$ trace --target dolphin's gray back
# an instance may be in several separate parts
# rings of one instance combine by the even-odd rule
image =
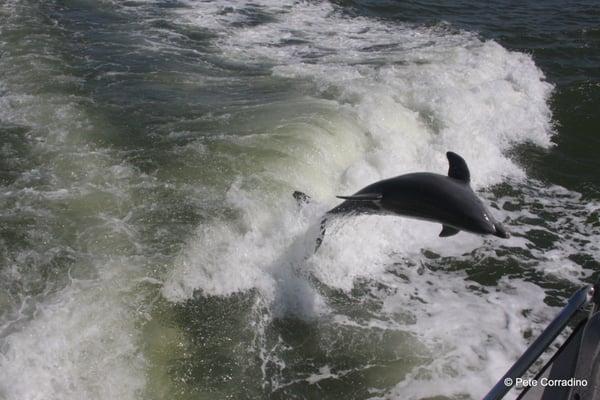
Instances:
[[[419,219],[442,222],[455,226],[479,224],[480,215],[486,210],[467,182],[443,175],[431,173],[411,173],[380,181],[367,186],[350,197],[368,197],[379,198],[375,200],[346,200],[328,212],[329,215],[353,212],[385,215],[394,214],[407,216]]]
[[[449,167],[447,176],[433,173],[411,173],[380,181],[367,186],[351,196],[338,196],[343,202],[326,213],[321,223],[321,235],[317,242],[317,249],[325,233],[328,217],[344,214],[359,213],[398,215],[442,223],[443,227],[440,236],[444,237],[451,236],[463,230],[479,234],[492,234],[504,238],[510,237],[502,225],[496,221],[470,187],[470,171],[464,159],[454,152],[447,152]]]
[[[406,215],[428,219],[439,219],[443,220],[457,214],[468,214],[479,215],[484,207],[468,184],[453,178],[442,175],[430,173],[412,173],[376,183],[369,190],[379,189],[382,194],[381,206],[401,215]]]
[[[368,201],[360,201],[346,200],[337,206],[327,212],[326,215],[346,214],[350,213],[371,214],[384,214],[384,213],[380,206],[376,202]]]

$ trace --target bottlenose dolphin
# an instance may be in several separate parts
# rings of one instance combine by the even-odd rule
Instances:
[[[321,223],[321,237],[317,239],[317,249],[325,232],[325,226],[329,217],[342,214],[363,213],[383,215],[397,215],[441,223],[443,227],[439,237],[455,236],[460,230],[483,235],[492,235],[507,239],[509,235],[501,223],[497,222],[470,186],[470,172],[464,159],[456,153],[446,152],[449,163],[448,176],[432,173],[411,173],[379,181],[367,186],[350,196],[336,196],[345,201],[326,213]],[[295,192],[294,196],[298,202],[305,202],[309,200],[308,196],[301,192]]]

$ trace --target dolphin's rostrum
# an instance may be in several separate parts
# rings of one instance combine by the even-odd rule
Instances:
[[[449,163],[448,176],[431,173],[411,173],[380,181],[367,186],[351,196],[336,196],[345,201],[326,213],[321,225],[321,236],[317,241],[317,249],[325,232],[325,226],[328,218],[335,215],[357,212],[384,215],[399,215],[441,223],[443,227],[439,236],[444,237],[455,235],[460,230],[483,235],[493,235],[503,238],[510,237],[505,229],[492,215],[470,187],[470,172],[464,159],[456,153],[446,152]],[[297,191],[293,196],[299,201],[306,201],[309,197]]]

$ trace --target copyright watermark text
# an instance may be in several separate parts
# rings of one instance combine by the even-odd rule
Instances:
[[[538,386],[543,387],[587,387],[588,383],[586,379],[578,379],[574,378],[564,379],[550,379],[545,377],[538,380],[531,378],[517,378],[513,380],[512,378],[504,378],[504,385],[508,387],[516,386],[517,388],[534,387]]]

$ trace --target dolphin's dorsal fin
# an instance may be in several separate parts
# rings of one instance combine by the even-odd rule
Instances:
[[[468,184],[470,181],[470,173],[467,165],[465,161],[462,157],[457,154],[453,152],[447,152],[446,154],[449,164],[448,176],[455,179],[462,181]]]
[[[441,237],[447,237],[452,236],[458,233],[459,231],[458,229],[445,225],[443,225],[443,228],[439,235]]]
[[[381,198],[383,197],[381,193],[359,193],[361,194],[356,194],[349,196],[336,196],[337,198],[346,200],[357,201],[375,201],[383,199]]]

